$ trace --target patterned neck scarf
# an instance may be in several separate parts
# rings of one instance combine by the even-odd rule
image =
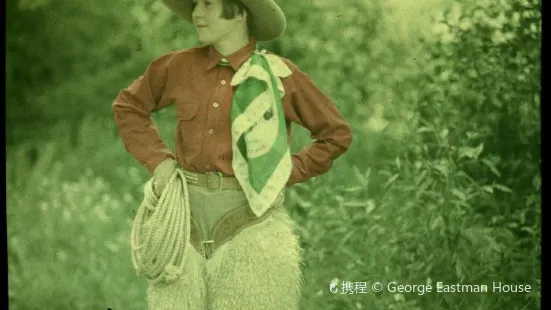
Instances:
[[[246,195],[253,211],[257,216],[261,216],[274,202],[284,189],[291,173],[292,163],[288,141],[282,101],[285,91],[280,79],[290,75],[291,71],[278,56],[269,54],[264,51],[256,50],[234,75],[231,84],[236,87],[231,108],[231,123],[233,151],[233,159],[232,164],[234,172]]]

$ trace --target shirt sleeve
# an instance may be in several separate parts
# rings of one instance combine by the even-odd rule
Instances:
[[[172,58],[171,53],[158,58],[149,64],[144,74],[137,79],[128,87],[120,92],[112,104],[115,122],[124,145],[127,151],[151,173],[152,173],[159,163],[168,158],[175,158],[171,151],[161,139],[157,128],[151,117],[152,113],[168,106],[170,102],[161,103],[161,100],[167,80],[167,70]]]
[[[304,148],[297,154],[292,155],[293,167],[290,178],[287,183],[288,186],[305,181],[326,172],[331,168],[334,161],[348,149],[352,141],[352,133],[350,125],[342,116],[333,103],[323,92],[316,87],[312,79],[293,64],[286,61],[293,73],[290,77],[291,89],[290,97],[291,111],[291,120],[309,130],[314,143]]]

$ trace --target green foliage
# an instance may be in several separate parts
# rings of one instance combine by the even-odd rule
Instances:
[[[372,65],[370,54],[373,47],[372,41],[377,35],[377,30],[381,20],[381,5],[376,1],[350,0],[344,6],[342,1],[326,1],[309,2],[281,1],[282,5],[289,17],[289,22],[286,34],[280,41],[281,51],[277,50],[282,56],[291,58],[303,71],[314,77],[317,85],[323,85],[323,91],[333,98],[335,103],[344,114],[350,116],[363,109],[358,108],[370,92],[369,86],[365,84],[365,68]]]
[[[428,152],[421,154],[417,153],[418,158],[439,158],[453,156],[456,148],[466,156],[462,171],[474,179],[480,186],[485,183],[492,186],[482,188],[492,197],[480,197],[474,209],[482,216],[487,224],[493,227],[507,227],[517,235],[530,240],[530,245],[523,245],[533,250],[538,241],[541,202],[538,198],[540,191],[538,183],[540,178],[540,57],[541,17],[539,0],[522,1],[480,2],[464,6],[464,11],[455,22],[446,19],[452,39],[445,43],[441,41],[428,46],[433,65],[422,80],[432,91],[424,95],[418,102],[419,120],[438,131],[445,131],[450,133],[435,143],[434,135],[427,133],[419,136],[418,144],[428,145]],[[470,148],[484,143],[484,150],[477,151],[474,157]]]
[[[87,119],[79,127],[79,141],[87,141],[76,148],[71,145],[70,137],[60,134],[66,129],[60,126],[58,134],[65,139],[34,145],[23,145],[9,150],[7,166],[7,207],[9,251],[8,259],[10,278],[9,292],[10,309],[136,309],[143,309],[145,284],[137,278],[132,268],[129,245],[131,224],[147,174],[120,156],[122,145],[114,135],[101,137],[98,133],[114,125]],[[34,165],[27,155],[30,147],[38,147],[41,151]]]
[[[7,24],[7,77],[8,113],[12,118],[28,116],[29,108],[38,109],[43,108],[29,100],[28,96],[38,92],[47,92],[59,82],[77,76],[96,74],[115,63],[126,59],[139,50],[139,36],[133,30],[137,24],[136,20],[129,18],[128,12],[132,1],[107,1],[103,0],[91,2],[71,1],[47,1],[19,2],[11,0],[7,4],[7,14],[10,20]],[[36,110],[34,117],[39,117],[41,112]],[[108,10],[104,9],[114,5],[118,7]]]
[[[539,261],[541,236],[540,161],[540,100],[540,57],[539,53],[541,29],[540,3],[536,1],[502,1],[501,3],[489,2],[464,3],[460,15],[454,18],[451,11],[445,13],[443,22],[449,27],[438,40],[426,43],[427,58],[405,83],[404,88],[413,90],[402,94],[401,102],[414,105],[416,130],[408,136],[411,140],[403,150],[404,162],[410,164],[409,173],[414,182],[400,188],[397,194],[412,198],[414,206],[421,206],[431,215],[427,220],[430,230],[441,235],[448,255],[440,255],[432,268],[431,274],[453,275],[457,279],[472,283],[486,279],[499,279],[511,283],[536,283],[541,277],[541,271],[532,262]],[[520,304],[536,307],[539,302],[539,294],[515,296]],[[449,308],[460,303],[459,296],[447,296],[445,302]],[[512,302],[513,297],[504,295],[504,302]],[[402,235],[414,231],[413,227],[408,227]],[[416,90],[420,84],[424,86],[420,91]],[[428,257],[423,252],[420,257]],[[427,237],[422,240],[435,240]]]
[[[541,275],[540,76],[541,14],[538,0],[452,2],[431,34],[419,43],[411,33],[396,33],[392,26],[399,21],[385,2],[356,0],[345,3],[332,0],[304,2],[280,0],[289,22],[286,34],[279,40],[260,44],[298,64],[336,104],[354,128],[354,142],[349,152],[334,163],[332,171],[288,190],[287,206],[298,225],[306,262],[302,309],[539,309]],[[126,153],[113,124],[110,105],[117,92],[142,73],[150,60],[168,51],[197,44],[192,28],[179,20],[156,0],[81,2],[8,1],[7,76],[9,137],[19,145],[8,150],[8,252],[11,308],[16,309],[100,309],[143,309],[145,282],[133,274],[128,245],[132,211],[137,207],[148,174]],[[399,293],[331,294],[327,284],[344,281],[373,283],[395,281],[405,284],[449,283],[486,284],[497,282],[532,285],[532,294],[475,294]],[[167,109],[154,116],[164,140],[173,148],[174,108]],[[292,150],[297,151],[310,141],[307,131],[295,126]]]

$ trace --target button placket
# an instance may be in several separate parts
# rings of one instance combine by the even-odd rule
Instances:
[[[211,150],[209,150],[214,143],[214,125],[218,116],[218,109],[214,110],[207,108],[208,113],[206,117],[205,124],[207,130],[205,131],[203,147],[203,154],[202,159],[205,169],[210,170],[212,165],[211,158],[210,159]],[[220,87],[215,87],[214,92],[211,92],[208,101],[212,102],[212,106],[217,109],[219,105],[218,100],[221,91]],[[227,82],[223,79],[221,79],[222,86]],[[217,79],[221,78],[219,69]]]
[[[215,87],[210,100],[212,107],[207,110],[209,110],[209,114],[206,125],[205,140],[205,145],[207,153],[215,154],[217,139],[215,135],[216,131],[215,131],[217,122],[220,117],[221,109],[221,100],[223,100],[225,93],[229,90],[225,87],[228,83],[228,79],[226,75],[220,69],[218,77],[221,86]],[[206,155],[203,160],[204,160],[205,168],[208,170],[213,169],[212,162],[208,162],[212,159],[206,159]],[[211,150],[207,151],[209,148],[213,148]]]

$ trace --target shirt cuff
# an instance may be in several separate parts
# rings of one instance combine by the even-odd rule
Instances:
[[[292,168],[290,177],[286,185],[287,187],[303,181],[306,179],[304,174],[300,171],[299,167],[301,164],[301,162],[298,155],[293,155],[291,159],[292,161]]]

